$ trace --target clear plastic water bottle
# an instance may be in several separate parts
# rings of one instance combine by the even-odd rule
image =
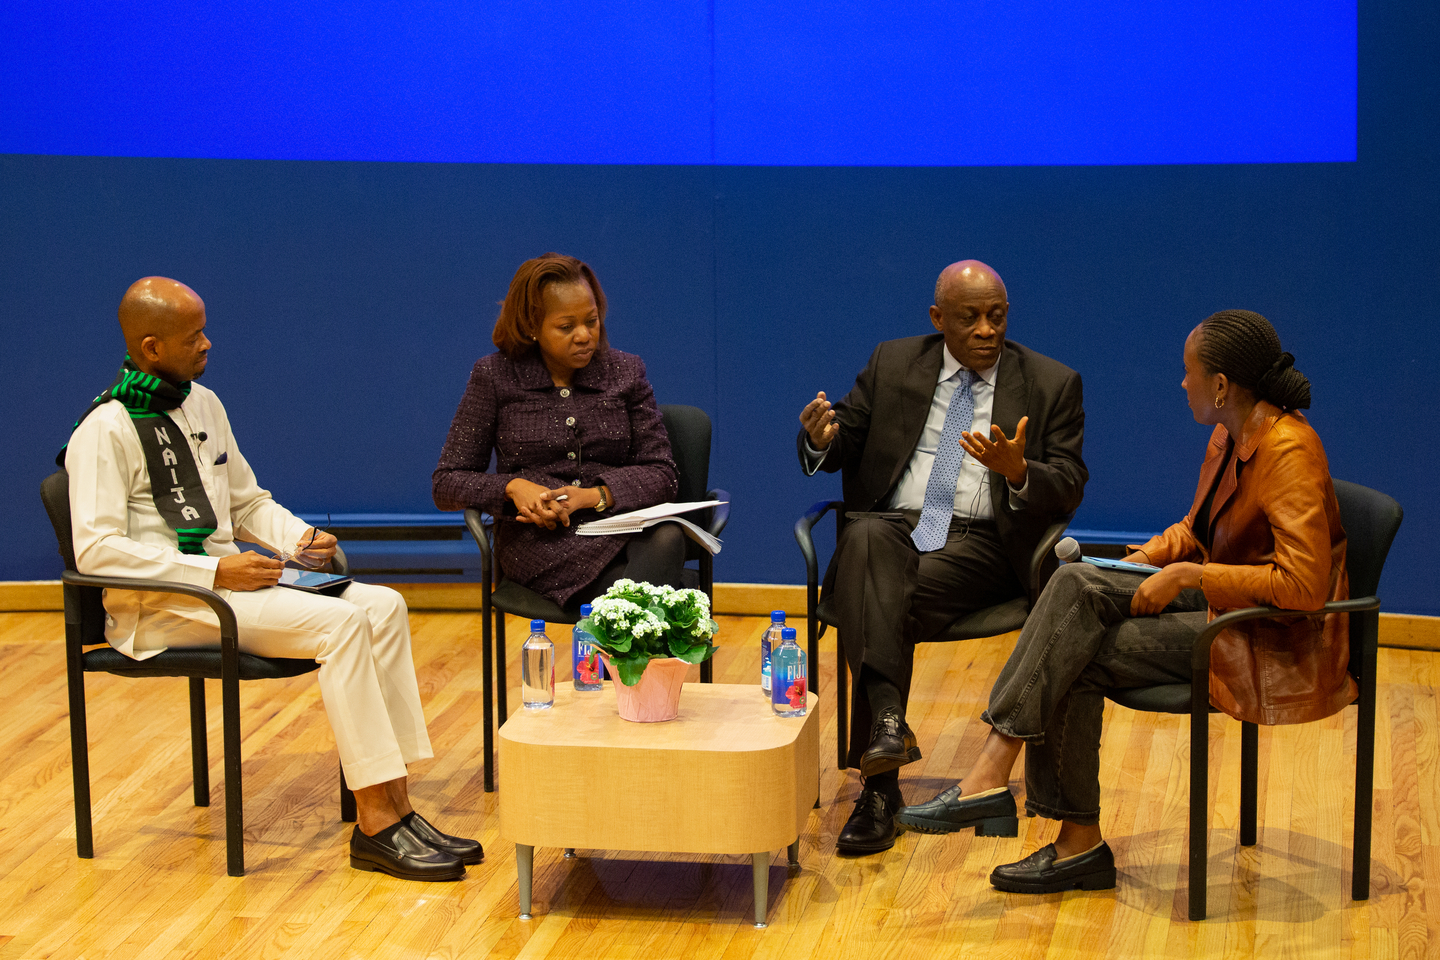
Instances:
[[[542,619],[531,620],[531,632],[522,648],[522,700],[525,709],[537,710],[552,708],[554,700],[554,645],[545,632],[545,623]]]
[[[785,627],[781,630],[782,642],[771,655],[773,685],[772,707],[776,715],[784,717],[805,716],[808,704],[808,691],[806,653],[797,645],[795,628]]]
[[[761,641],[761,677],[760,686],[762,691],[767,698],[771,697],[772,683],[772,650],[780,645],[781,631],[785,627],[786,615],[784,610],[774,610],[771,615],[771,623],[762,634]]]
[[[596,691],[602,689],[603,667],[594,644],[595,638],[577,624],[573,630],[572,637],[573,679],[574,689],[578,691]],[[592,611],[591,604],[583,604],[580,609],[582,618],[589,617]]]

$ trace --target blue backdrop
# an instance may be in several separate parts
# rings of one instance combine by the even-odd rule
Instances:
[[[1019,128],[942,105],[915,115],[899,92],[869,101],[900,124],[872,146],[860,125],[826,138],[788,121],[789,154],[763,125],[800,102],[777,81],[776,101],[735,128],[721,104],[701,109],[701,130],[689,130],[683,85],[676,81],[674,131],[663,110],[628,133],[590,123],[591,109],[559,88],[486,157],[644,162],[583,164],[267,160],[190,141],[212,118],[160,109],[154,125],[138,124],[146,98],[189,97],[183,88],[132,91],[112,127],[37,112],[52,90],[1,101],[0,163],[0,279],[10,348],[0,361],[13,399],[3,427],[0,516],[7,533],[0,580],[57,576],[58,561],[35,491],[76,412],[112,377],[122,352],[113,312],[124,287],[146,273],[180,277],[206,297],[215,348],[206,382],[225,397],[246,452],[280,500],[303,512],[429,510],[429,475],[473,359],[487,351],[496,305],[520,260],[553,248],[590,260],[607,288],[613,343],[645,356],[660,400],[701,405],[716,420],[712,481],[732,491],[736,506],[716,574],[722,580],[799,583],[804,571],[789,528],[806,504],[839,491],[837,478],[803,478],[793,456],[797,410],[818,389],[843,394],[878,339],[925,332],[935,273],[956,258],[977,256],[999,268],[1012,294],[1011,336],[1078,368],[1086,377],[1088,489],[1079,527],[1156,530],[1186,510],[1207,433],[1190,419],[1179,385],[1183,335],[1213,309],[1241,305],[1267,314],[1316,386],[1312,419],[1326,441],[1334,474],[1392,492],[1408,512],[1382,588],[1388,610],[1440,614],[1432,589],[1440,567],[1422,543],[1437,519],[1429,459],[1440,433],[1428,411],[1440,345],[1432,323],[1440,300],[1440,152],[1436,9],[1429,2],[1360,3],[1348,147],[1343,124],[1309,143],[1302,163],[1133,164],[1178,156],[1037,154]],[[716,45],[714,90],[725,88],[725,4],[717,0],[700,35]],[[1193,161],[1249,157],[1247,136],[1209,132],[1215,154],[1182,154]],[[298,156],[350,156],[349,146],[315,126]],[[852,107],[834,97],[805,112],[814,132]],[[964,73],[987,57],[956,41],[945,69]],[[348,114],[343,127],[387,157],[384,137]],[[241,143],[258,113],[216,111]],[[940,156],[914,145],[933,137],[960,151]],[[550,152],[504,155],[500,147],[538,143]],[[1005,161],[1023,166],[875,166]],[[620,45],[602,50],[611,77]],[[854,133],[847,153],[823,153]]]

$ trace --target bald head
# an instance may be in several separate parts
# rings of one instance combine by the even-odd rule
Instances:
[[[146,277],[132,284],[123,297],[117,312],[128,354],[141,370],[177,383],[197,378],[203,372],[210,343],[204,334],[206,320],[204,303],[195,291],[179,281],[162,277]]]
[[[944,335],[946,346],[952,356],[967,368],[978,371],[987,370],[998,362],[1005,338],[1008,309],[1008,297],[1002,280],[992,268],[976,260],[963,260],[944,268],[937,282],[934,305],[930,306],[930,316],[935,329]]]
[[[962,260],[947,266],[941,273],[937,281],[935,291],[935,303],[943,308],[957,298],[977,289],[988,292],[998,290],[1000,300],[1007,300],[1007,295],[1003,281],[993,268],[977,260]]]

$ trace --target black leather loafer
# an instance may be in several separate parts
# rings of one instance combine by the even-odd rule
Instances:
[[[1006,892],[1043,894],[1061,892],[1073,889],[1090,890],[1113,889],[1116,885],[1116,869],[1112,851],[1103,841],[1099,846],[1083,854],[1057,861],[1055,845],[1049,844],[1019,862],[996,867],[989,878],[993,887]]]
[[[913,732],[905,722],[902,714],[892,707],[883,711],[873,724],[871,742],[860,758],[861,777],[869,777],[892,770],[921,759],[922,755]]]
[[[449,835],[435,827],[417,812],[413,811],[402,818],[402,822],[425,843],[439,851],[450,854],[464,864],[471,865],[483,862],[484,856],[482,845],[478,841]]]
[[[960,785],[957,783],[926,803],[904,807],[897,815],[897,820],[909,829],[928,834],[944,834],[974,827],[977,836],[1014,837],[1018,835],[1018,816],[1014,798],[1007,787],[965,797],[960,797]]]
[[[398,822],[372,836],[365,835],[356,824],[350,842],[350,862],[352,867],[363,871],[380,872],[402,879],[425,881],[439,881],[458,880],[465,875],[465,867],[456,857],[436,849],[423,841],[402,822]]]
[[[892,848],[898,831],[894,815],[900,804],[880,791],[867,788],[862,790],[852,814],[837,838],[837,851],[843,854],[862,855],[877,853]]]

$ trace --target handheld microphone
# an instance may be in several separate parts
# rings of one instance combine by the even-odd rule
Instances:
[[[1082,562],[1106,569],[1149,575],[1160,571],[1160,567],[1148,564],[1143,564],[1105,558],[1082,556],[1078,542],[1072,537],[1065,537],[1055,546],[1055,555],[1062,561],[1067,563]]]
[[[1077,540],[1072,537],[1065,537],[1055,546],[1055,554],[1061,561],[1069,563],[1081,559],[1081,551]]]

